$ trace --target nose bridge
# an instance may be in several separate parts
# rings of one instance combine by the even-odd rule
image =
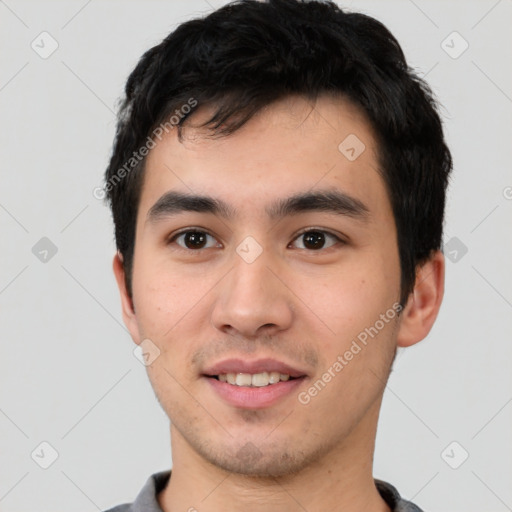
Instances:
[[[276,260],[271,253],[256,245],[254,240],[246,239],[236,248],[232,260],[233,267],[219,290],[212,316],[213,323],[219,329],[233,329],[246,336],[252,336],[257,335],[260,328],[279,330],[288,327],[292,319],[292,311],[290,305],[290,299],[286,289],[274,274],[279,274],[276,265]]]

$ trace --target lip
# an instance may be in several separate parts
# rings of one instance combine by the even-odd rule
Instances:
[[[203,376],[212,388],[214,392],[230,405],[242,409],[262,409],[270,407],[291,394],[305,381],[305,376],[297,378],[293,380],[284,381],[264,387],[246,387],[234,385],[220,381],[211,377]]]
[[[278,360],[270,358],[259,359],[252,361],[236,358],[232,358],[221,361],[204,370],[203,374],[208,377],[217,376],[221,374],[236,373],[245,373],[254,374],[261,373],[265,371],[270,372],[278,372],[283,374],[287,374],[295,378],[308,376],[306,372]]]
[[[218,362],[204,370],[203,377],[209,384],[214,392],[230,405],[241,409],[262,409],[272,406],[285,397],[290,395],[296,388],[302,384],[307,377],[307,373],[286,363],[270,358],[263,358],[251,361],[244,359],[232,358]],[[236,373],[244,373],[255,374],[265,372],[277,372],[289,375],[294,380],[283,381],[263,387],[248,387],[234,385],[212,378],[221,374]]]

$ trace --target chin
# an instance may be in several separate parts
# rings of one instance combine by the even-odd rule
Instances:
[[[282,453],[278,455],[276,453],[269,457],[263,455],[258,457],[251,456],[237,457],[229,459],[222,457],[218,457],[210,459],[211,463],[227,472],[242,475],[249,477],[266,478],[274,478],[299,473],[306,465],[302,453],[297,458],[297,454],[291,455],[288,453]]]
[[[308,453],[304,451],[303,446],[296,447],[280,445],[258,445],[250,441],[248,441],[237,449],[233,447],[219,450],[218,446],[203,446],[196,451],[211,464],[227,472],[251,477],[264,478],[273,478],[287,476],[299,473],[315,461],[320,459],[326,450],[318,449]]]

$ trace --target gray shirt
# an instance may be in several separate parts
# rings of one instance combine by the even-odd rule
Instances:
[[[133,503],[119,505],[104,512],[163,512],[158,503],[157,498],[157,494],[164,489],[170,477],[172,471],[168,470],[151,475],[138,495]],[[385,482],[379,480],[375,480],[376,487],[384,500],[393,512],[422,512],[421,509],[412,503],[401,498],[397,490],[391,485]]]

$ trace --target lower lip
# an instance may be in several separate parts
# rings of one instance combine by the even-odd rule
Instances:
[[[305,377],[302,377],[262,387],[246,387],[234,385],[220,381],[214,378],[205,377],[212,387],[214,391],[220,395],[223,399],[231,405],[239,408],[250,409],[260,409],[270,407],[286,396],[291,394],[297,387],[301,385]]]

